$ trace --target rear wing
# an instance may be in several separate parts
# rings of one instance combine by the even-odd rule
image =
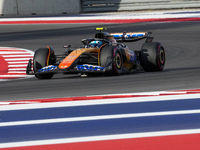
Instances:
[[[117,40],[115,41],[122,42],[127,42],[125,41],[130,42],[140,40],[146,38],[147,38],[146,42],[151,42],[153,39],[153,37],[151,37],[152,32],[124,32],[122,33],[110,33],[110,35],[111,35]]]

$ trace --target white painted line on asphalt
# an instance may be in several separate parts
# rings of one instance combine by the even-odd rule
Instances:
[[[26,74],[26,71],[9,71],[8,74]]]
[[[0,51],[0,55],[13,54],[30,54],[30,52],[25,52],[27,51],[21,52],[20,52],[16,50],[16,52],[6,52]]]
[[[9,57],[7,58],[11,57],[15,57],[20,58],[18,57],[31,57],[29,59],[33,58],[33,55],[4,55],[2,56],[6,58]],[[23,59],[25,58],[21,58]]]
[[[26,68],[11,68],[13,69],[10,68],[9,67],[8,72],[17,71],[26,71]]]
[[[129,93],[115,94],[111,94],[97,95],[94,96],[114,96],[118,95],[121,96],[136,95],[150,95],[148,96],[154,95],[158,95],[159,96],[161,94],[185,94],[188,92],[186,91],[160,91],[156,92],[147,92],[133,93]]]
[[[20,71],[25,70],[26,72],[26,68],[13,68],[15,69],[12,68],[11,70],[11,68],[7,70],[12,71]]]
[[[176,115],[191,114],[195,114],[200,113],[200,109],[196,109],[198,110],[188,110],[174,111],[156,112],[138,113],[126,114],[108,115],[94,116],[80,117],[64,118],[50,119],[32,120],[24,121],[6,122],[0,123],[0,127],[11,126],[27,125],[42,124],[55,123],[68,122],[85,121],[99,120],[110,119],[120,119],[127,118],[144,117],[161,116],[172,115]]]
[[[173,13],[177,11],[170,12],[172,13],[168,12],[166,14],[165,10],[164,12],[159,12],[141,13],[137,13],[133,12],[127,13],[119,13],[101,14],[92,14],[78,15],[70,16],[52,17],[40,17],[14,18],[1,18],[0,22],[7,21],[49,21],[53,20],[57,21],[62,20],[99,20],[113,19],[111,20],[118,19],[122,20],[131,19],[151,19],[156,18],[154,19],[163,18],[185,18],[200,17],[200,13],[193,11],[195,12],[190,11],[189,13]]]
[[[0,75],[0,78],[4,77],[2,78],[7,77],[9,78],[10,77],[19,77],[17,78],[23,77],[23,78],[28,76],[26,75]]]
[[[24,105],[26,104],[10,105],[0,106],[1,110],[2,111],[17,110],[34,109],[49,108],[66,107],[81,106],[100,105],[112,104],[129,103],[136,103],[149,102],[168,101],[181,100],[200,99],[200,94],[185,94],[181,95],[177,95],[159,96],[139,97],[121,98],[104,99],[90,100],[78,100],[74,101],[56,102],[42,103],[32,104]],[[34,100],[30,100],[30,102],[33,101],[34,103]],[[152,94],[153,96],[153,91]],[[24,102],[26,102],[25,100]],[[1,103],[3,103],[2,101]],[[52,99],[53,101],[53,98]]]
[[[8,61],[8,64],[22,64],[26,63],[27,65],[28,61],[15,61],[17,62],[12,61]]]
[[[4,60],[8,61],[27,61],[32,58],[34,58],[32,57],[30,58],[19,58],[7,59]]]
[[[59,144],[66,144],[70,143],[87,142],[103,141],[108,140],[119,140],[124,139],[141,138],[151,137],[168,136],[183,135],[196,134],[200,134],[200,129],[189,129],[187,130],[177,130],[163,131],[151,132],[137,133],[119,134],[110,135],[96,136],[81,137],[71,138],[54,139],[44,140],[27,141],[23,142],[16,142],[4,143],[0,144],[0,148],[9,148],[13,147],[32,146],[46,145]]]
[[[27,67],[27,64],[23,65],[8,65],[8,67]]]

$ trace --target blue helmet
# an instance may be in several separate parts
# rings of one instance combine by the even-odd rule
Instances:
[[[103,41],[94,41],[90,42],[89,46],[94,47],[100,48],[103,43],[101,42]]]

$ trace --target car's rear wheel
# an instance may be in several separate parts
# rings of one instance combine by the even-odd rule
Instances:
[[[123,60],[120,50],[119,51],[118,47],[112,46],[104,46],[100,51],[100,56],[99,60],[100,66],[101,66],[107,69],[107,75],[117,75],[121,73],[122,72],[122,68]]]
[[[55,56],[54,51],[50,48],[40,48],[37,50],[36,51],[34,55],[33,62],[33,68],[34,72],[36,72],[40,69],[44,67],[49,65],[53,65],[55,62]],[[52,78],[54,74],[52,73],[47,73],[43,74],[35,74],[35,77],[39,79],[50,79]]]
[[[161,43],[155,42],[147,42],[149,43],[144,43],[140,52],[140,60],[141,66],[142,66],[144,71],[150,72],[155,71],[162,71],[164,69],[165,63],[165,52],[164,48]]]

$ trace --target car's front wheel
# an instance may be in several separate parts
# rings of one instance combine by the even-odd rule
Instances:
[[[37,50],[36,51],[34,55],[33,62],[33,69],[35,73],[40,69],[44,67],[49,65],[53,65],[55,61],[55,56],[54,52],[51,48],[47,47],[49,48],[40,48]],[[52,73],[47,73],[43,74],[35,74],[35,77],[39,79],[50,79],[52,78],[54,74]]]

